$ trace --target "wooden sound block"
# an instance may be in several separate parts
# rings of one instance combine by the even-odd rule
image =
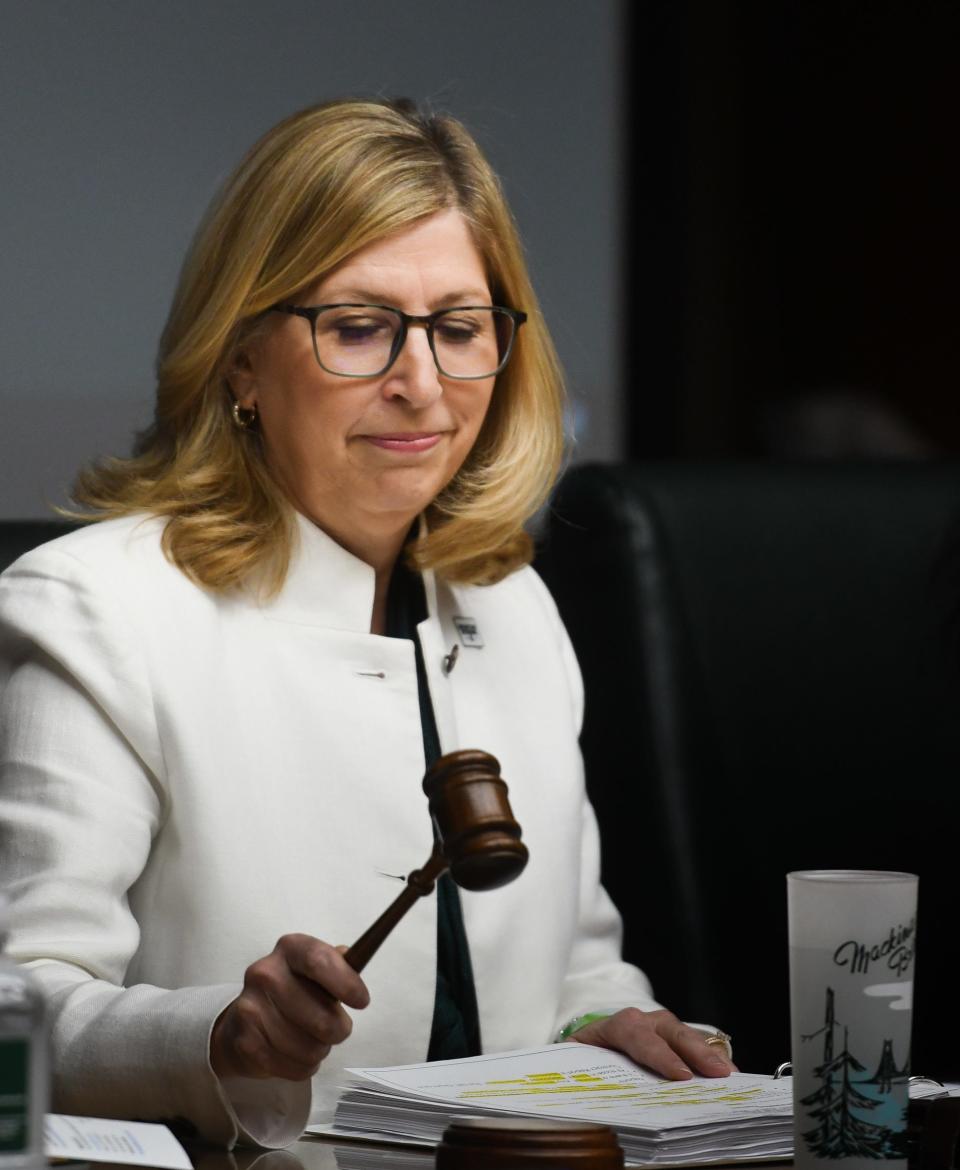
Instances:
[[[463,1117],[454,1119],[445,1131],[436,1155],[436,1170],[527,1170],[620,1170],[624,1167],[624,1156],[613,1130],[601,1124],[510,1118]]]

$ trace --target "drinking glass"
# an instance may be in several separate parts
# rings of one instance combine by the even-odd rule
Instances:
[[[832,1170],[876,1170],[877,1160],[906,1164],[906,1125],[918,878],[914,874],[880,871],[827,870],[794,872],[787,875],[792,1056],[794,1105],[795,1165],[802,1170],[824,1169],[842,1159]]]

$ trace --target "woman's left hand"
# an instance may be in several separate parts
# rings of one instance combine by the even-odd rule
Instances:
[[[636,1008],[628,1008],[586,1025],[571,1035],[570,1040],[620,1051],[637,1063],[672,1080],[685,1080],[694,1076],[723,1077],[739,1070],[716,1045],[707,1045],[708,1037],[702,1032],[683,1023],[670,1011],[663,1009],[645,1013]]]

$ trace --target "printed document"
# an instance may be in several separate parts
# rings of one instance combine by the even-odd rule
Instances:
[[[606,1123],[616,1130],[628,1160],[648,1163],[698,1161],[720,1158],[788,1158],[792,1149],[791,1080],[737,1073],[725,1078],[669,1081],[641,1068],[620,1053],[572,1042],[502,1054],[404,1066],[348,1069],[351,1078],[338,1103],[333,1129],[318,1127],[316,1132],[436,1144],[452,1116],[505,1113]]]

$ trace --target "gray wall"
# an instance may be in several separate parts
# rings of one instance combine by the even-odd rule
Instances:
[[[617,375],[619,0],[285,0],[0,0],[0,470],[0,517],[47,515],[48,502],[62,501],[77,466],[97,455],[128,452],[132,436],[151,416],[153,356],[183,253],[208,199],[252,141],[279,118],[309,103],[346,94],[409,95],[451,112],[467,123],[500,171],[526,243],[533,276],[564,362],[576,411],[576,458],[615,457],[620,453]]]

